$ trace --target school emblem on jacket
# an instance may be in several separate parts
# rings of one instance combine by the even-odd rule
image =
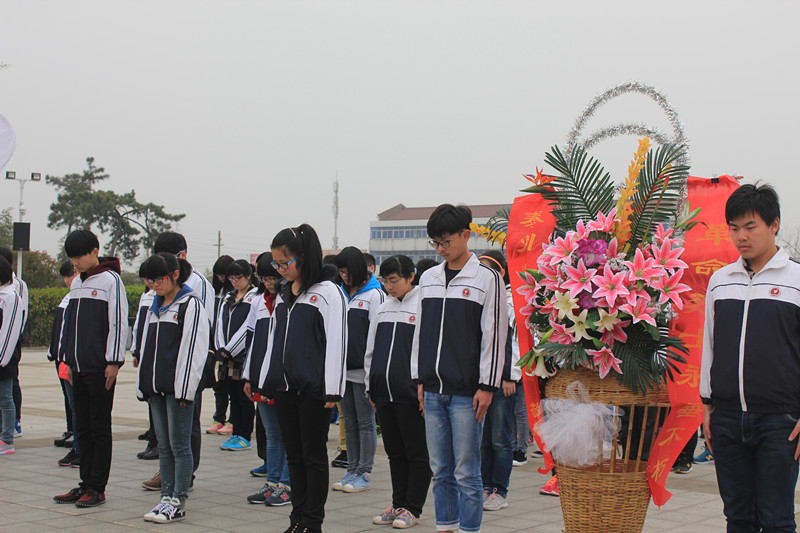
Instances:
[[[91,294],[92,297],[96,297],[98,293],[97,294],[97,290],[93,290]]]
[[[310,298],[310,302],[313,303],[315,303],[317,301],[317,297],[316,295],[312,295]]]
[[[416,317],[415,315],[411,315],[409,318],[409,322],[411,323],[415,322]]]
[[[174,314],[173,319],[177,321],[178,319],[178,314],[176,314],[178,313]]]
[[[247,299],[248,303],[252,301],[252,297],[250,297]]]
[[[777,287],[773,287],[770,291],[770,295],[774,297],[776,297],[780,295],[780,289]]]
[[[363,301],[359,301],[358,303],[358,307],[361,308],[363,308],[364,303]]]
[[[470,291],[468,288],[464,288],[462,292],[462,296],[465,297],[469,297],[470,293]]]

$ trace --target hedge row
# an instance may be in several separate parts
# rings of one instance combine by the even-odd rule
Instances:
[[[29,317],[27,321],[25,340],[24,346],[33,347],[45,347],[49,345],[54,317],[59,304],[67,293],[69,289],[65,288],[52,288],[30,289],[29,302]],[[135,315],[139,300],[145,289],[145,285],[136,285],[126,287],[130,319],[131,321]]]

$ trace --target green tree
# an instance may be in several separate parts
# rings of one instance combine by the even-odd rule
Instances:
[[[1,246],[11,249],[13,242],[13,223],[12,208],[7,208],[0,211],[0,246]]]
[[[104,235],[108,236],[107,254],[113,256],[120,256],[129,261],[134,261],[141,251],[148,254],[155,238],[160,233],[171,229],[173,223],[184,218],[184,214],[171,214],[166,212],[163,206],[151,203],[144,204],[138,201],[134,190],[121,194],[108,190],[97,190],[96,185],[110,177],[102,167],[95,166],[93,157],[87,157],[87,169],[80,173],[67,174],[63,176],[46,176],[46,181],[55,187],[58,193],[56,202],[51,205],[51,212],[48,219],[48,227],[55,229],[66,229],[66,235],[74,229],[95,227]]]
[[[22,277],[30,288],[64,287],[63,280],[59,273],[60,263],[45,251],[35,250],[23,252],[23,266]],[[16,270],[16,254],[20,252],[12,251],[13,259],[13,263],[12,267]]]

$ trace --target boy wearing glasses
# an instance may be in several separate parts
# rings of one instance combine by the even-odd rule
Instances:
[[[79,507],[92,507],[105,503],[105,489],[110,471],[112,450],[111,417],[115,384],[118,372],[124,361],[126,347],[128,308],[126,292],[120,277],[120,264],[117,258],[99,256],[99,243],[97,237],[89,230],[75,230],[65,240],[65,251],[79,275],[72,282],[69,301],[64,314],[59,356],[69,367],[68,380],[72,385],[79,446],[81,452],[80,473],[81,481],[80,486],[53,498],[56,503],[72,503]]]
[[[504,282],[496,271],[480,263],[468,248],[472,215],[468,207],[443,204],[436,208],[427,223],[429,242],[443,259],[442,263],[425,271],[420,280],[420,301],[411,357],[411,378],[417,381],[420,407],[425,417],[427,440],[433,483],[437,529],[441,532],[480,532],[483,508],[483,488],[481,476],[481,443],[483,419],[501,380],[508,324]]]

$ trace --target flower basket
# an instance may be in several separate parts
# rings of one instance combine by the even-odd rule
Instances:
[[[635,393],[611,377],[601,379],[596,371],[585,369],[561,370],[548,384],[547,396],[551,398],[566,398],[566,388],[572,382],[579,381],[584,385],[592,401],[619,407],[628,414],[627,434],[614,435],[611,448],[604,453],[601,461],[595,466],[584,468],[575,468],[556,463],[561,504],[566,533],[638,533],[642,531],[651,495],[647,477],[647,460],[653,441],[652,429],[659,426],[665,415],[665,408],[669,407],[667,389],[663,384],[646,394]],[[626,451],[624,443],[631,443],[630,450]],[[654,423],[648,426],[647,419]]]

